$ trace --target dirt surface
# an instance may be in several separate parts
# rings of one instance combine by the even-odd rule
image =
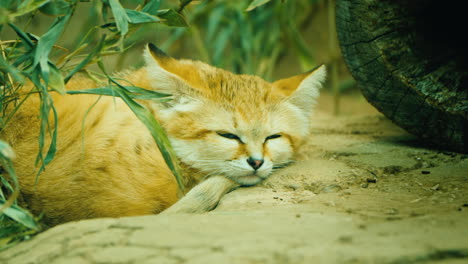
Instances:
[[[291,166],[279,170],[260,186],[235,190],[225,196],[214,211],[197,215],[159,215],[114,219],[97,219],[70,223],[55,227],[27,241],[0,253],[0,263],[253,263],[468,263],[468,155],[436,150],[425,147],[413,137],[394,125],[380,114],[370,111],[365,115],[332,116],[321,109],[314,118],[313,134],[300,160]]]

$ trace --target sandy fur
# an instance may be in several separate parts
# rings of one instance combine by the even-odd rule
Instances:
[[[146,52],[147,66],[141,69],[120,74],[132,85],[172,94],[172,101],[168,103],[150,102],[140,102],[152,111],[165,128],[184,169],[184,181],[188,190],[193,189],[167,212],[200,212],[213,209],[223,194],[241,185],[253,185],[268,177],[275,166],[286,164],[294,160],[294,155],[309,131],[309,116],[325,74],[323,67],[312,72],[273,83],[269,83],[256,76],[238,75],[198,62],[187,60],[176,60],[149,48]],[[90,95],[64,95],[52,94],[53,100],[59,116],[57,151],[56,157],[35,182],[38,168],[34,166],[38,150],[38,136],[39,126],[38,111],[40,102],[37,95],[30,96],[1,134],[1,138],[10,143],[16,152],[15,165],[24,197],[30,209],[36,214],[44,212],[49,224],[55,224],[75,220],[98,217],[116,217],[159,213],[178,201],[178,187],[149,132],[120,99]],[[103,86],[84,77],[75,77],[67,84],[67,89],[74,90]],[[245,162],[249,156],[265,160],[264,165],[255,171]],[[239,134],[239,141],[218,136],[220,131]],[[270,134],[280,134],[279,139],[265,140]],[[200,181],[204,182],[192,189]],[[24,91],[32,88],[27,86]]]

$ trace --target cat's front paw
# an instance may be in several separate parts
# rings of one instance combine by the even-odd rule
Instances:
[[[240,185],[233,181],[222,176],[215,176],[207,179],[196,186],[186,194],[186,195],[173,205],[160,214],[185,213],[200,213],[207,212],[215,208],[224,194],[239,186]]]

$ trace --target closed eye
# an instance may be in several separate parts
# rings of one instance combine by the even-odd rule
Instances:
[[[240,139],[237,135],[230,133],[217,132],[218,135],[225,138],[237,140],[241,141],[240,140]]]
[[[279,134],[275,134],[271,135],[267,137],[266,137],[265,141],[272,139],[275,139],[281,137],[281,135]]]

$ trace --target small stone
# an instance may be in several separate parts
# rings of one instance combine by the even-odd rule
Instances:
[[[397,209],[393,208],[389,208],[385,213],[388,215],[395,215],[399,213]]]
[[[362,184],[359,186],[362,188],[368,188],[369,184],[367,182]]]
[[[431,186],[431,190],[438,191],[436,190],[440,190],[440,186],[441,185],[438,184],[434,185],[432,188]]]
[[[342,243],[351,243],[352,241],[352,237],[350,236],[341,236],[337,239]]]
[[[289,188],[295,191],[296,190],[302,189],[300,188],[303,187],[299,184],[290,184],[286,187],[290,187]]]
[[[388,166],[383,168],[383,172],[386,174],[397,174],[403,171],[403,167],[399,166]]]
[[[273,197],[273,199],[279,199],[279,197]]]
[[[300,214],[296,214],[295,216],[296,218],[300,218],[302,216]]]
[[[340,185],[336,184],[331,184],[326,186],[322,189],[323,194],[324,193],[330,193],[340,191],[342,189]]]
[[[396,216],[391,216],[384,218],[388,221],[395,221],[400,220],[403,218]]]
[[[377,179],[373,178],[368,178],[365,180],[369,183],[376,183],[377,181]]]
[[[421,213],[412,211],[410,214],[411,217],[417,217],[422,216],[425,214]]]

